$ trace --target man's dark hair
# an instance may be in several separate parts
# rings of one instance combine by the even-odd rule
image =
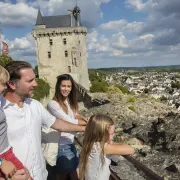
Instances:
[[[10,76],[10,81],[18,80],[22,78],[21,77],[20,70],[23,69],[32,68],[31,64],[28,63],[24,61],[13,61],[6,65],[5,69],[9,72]]]

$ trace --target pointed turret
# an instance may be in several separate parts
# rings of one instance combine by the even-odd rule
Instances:
[[[40,25],[44,25],[43,20],[42,14],[41,13],[39,8],[38,13],[36,22],[36,26]]]
[[[77,6],[75,6],[73,10],[73,15],[76,21],[75,24],[75,26],[81,26],[80,17],[80,13],[81,11],[79,7]]]

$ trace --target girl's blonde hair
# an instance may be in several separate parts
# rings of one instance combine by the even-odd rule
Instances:
[[[0,66],[0,83],[5,83],[9,80],[10,76],[8,72],[4,67]]]
[[[99,115],[95,115],[91,116],[86,127],[85,133],[84,135],[83,146],[81,151],[80,160],[80,171],[79,169],[80,175],[80,180],[84,180],[85,176],[85,172],[87,167],[88,159],[92,149],[93,145],[95,142],[99,142],[100,143],[101,151],[101,158],[102,166],[104,163],[104,147],[105,143],[109,140],[109,131],[108,131],[110,126],[114,125],[114,123],[112,119],[108,116],[104,115],[97,114]]]

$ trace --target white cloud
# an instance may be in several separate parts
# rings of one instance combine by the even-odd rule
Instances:
[[[138,22],[134,21],[132,22],[128,22],[128,21],[124,19],[119,19],[121,20],[109,21],[108,23],[102,24],[101,23],[100,28],[104,30],[108,30],[123,31],[131,33],[137,33],[141,32],[144,24],[143,22]]]
[[[179,64],[180,48],[180,0],[125,0],[125,4],[129,11],[135,10],[137,14],[142,11],[145,16],[138,21],[138,19],[130,21],[126,19],[121,19],[112,21],[102,24],[96,29],[91,29],[87,36],[87,40],[88,60],[91,66],[102,67],[114,66],[126,66],[130,64],[132,66],[147,65],[172,64]],[[0,22],[7,26],[23,27],[30,24],[33,26],[36,20],[38,6],[37,1],[17,0],[15,5],[8,0],[4,2],[0,2]],[[10,53],[14,59],[31,61],[35,64],[36,60],[34,40],[29,32],[26,36],[12,40],[5,39],[9,43]],[[110,2],[112,0],[90,0],[92,1],[79,0],[78,5],[81,10],[81,14],[82,24],[91,28],[95,27],[98,20],[104,17],[101,7],[102,4]],[[55,15],[66,14],[68,9],[72,9],[76,4],[75,0],[39,0],[41,9],[44,15]]]
[[[101,9],[101,4],[110,2],[112,0],[94,0],[88,1],[82,0],[78,0],[78,6],[80,7],[81,11],[81,16],[82,24],[89,28],[89,27],[92,28],[96,25],[97,20],[102,18],[103,17],[103,13]],[[39,3],[42,11],[44,15],[54,15],[67,14],[67,10],[69,9],[73,9],[76,5],[76,1],[72,0],[48,0],[50,1],[43,0],[39,0]],[[36,3],[36,5],[34,4],[36,7],[37,5]]]
[[[87,49],[89,53],[100,53],[110,51],[111,49],[109,42],[109,40],[103,35],[99,35],[97,31],[93,30],[92,32],[87,35]]]
[[[10,3],[0,2],[0,22],[5,26],[14,26],[18,27],[18,26],[22,27],[27,25],[30,24],[34,24],[37,14],[37,10],[35,8],[31,7],[27,4],[23,3],[12,4]]]
[[[128,43],[124,35],[120,32],[120,33],[112,35],[112,46],[118,48],[118,49],[123,48],[128,48]]]
[[[5,26],[10,26],[23,27],[29,25],[29,24],[34,25],[36,21],[37,13],[39,7],[39,5],[42,12],[45,16],[50,15],[62,15],[67,14],[67,10],[69,9],[73,9],[77,3],[73,0],[45,0],[33,1],[21,0],[17,0],[15,4],[11,3],[11,1],[4,2],[0,2],[0,22]],[[95,26],[97,20],[103,17],[103,12],[102,12],[100,7],[102,3],[107,3],[112,0],[93,0],[89,1],[79,0],[78,3],[79,8],[80,7],[81,11],[81,15],[82,23],[86,26],[91,28]]]
[[[144,9],[144,5],[145,6],[143,2],[141,1],[143,0],[126,0],[126,3],[127,7],[132,7],[137,9],[135,10],[140,10]]]
[[[160,1],[162,1],[161,2],[165,0],[147,0],[145,2],[142,0],[126,0],[125,3],[127,7],[132,8],[133,8],[137,11],[152,11],[155,7],[156,9],[156,7]],[[171,0],[173,1],[175,0]]]
[[[13,59],[17,60],[21,60],[30,62],[33,66],[36,65],[36,49],[34,41],[32,36],[29,32],[25,37],[17,38],[16,38],[13,40],[8,40],[7,38],[3,37],[3,38],[7,43],[9,47],[9,55],[14,58]]]

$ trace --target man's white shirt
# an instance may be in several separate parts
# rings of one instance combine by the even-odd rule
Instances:
[[[7,122],[8,127],[7,132],[10,145],[13,147],[13,151],[17,158],[22,162],[24,166],[28,168],[32,178],[35,180],[47,180],[47,172],[44,158],[42,153],[41,144],[41,127],[45,127],[49,128],[55,122],[56,118],[49,113],[42,105],[41,103],[33,99],[29,98],[25,100],[22,108],[19,108],[18,105],[10,102],[4,98],[1,98],[1,105],[4,110],[6,116]]]

